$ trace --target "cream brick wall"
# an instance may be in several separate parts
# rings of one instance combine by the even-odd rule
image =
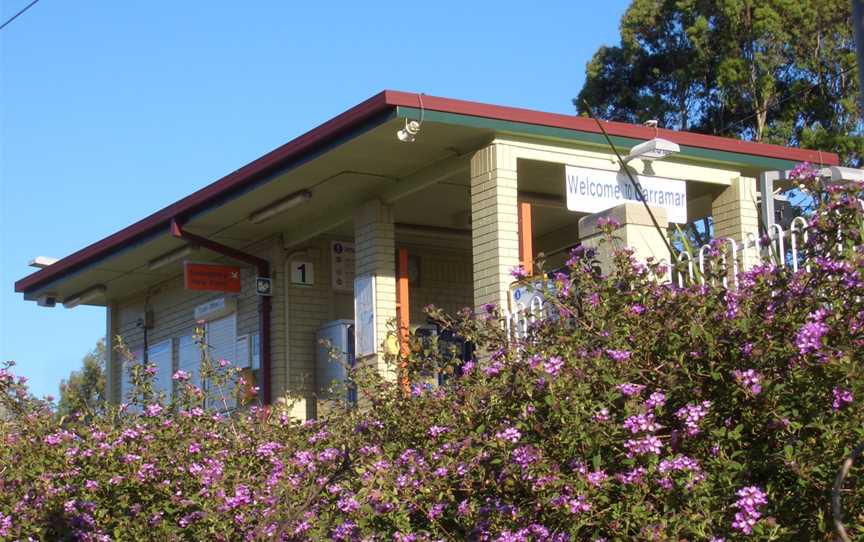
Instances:
[[[391,324],[396,319],[395,239],[392,209],[379,201],[375,200],[364,204],[356,210],[354,216],[355,238],[355,272],[357,277],[369,275],[375,275],[375,322],[378,344],[386,342]],[[392,369],[385,366],[383,356],[379,354],[370,358],[369,362],[376,364],[381,372],[394,376]]]
[[[494,143],[474,154],[471,161],[471,200],[474,308],[478,311],[484,303],[493,303],[505,309],[508,305],[508,285],[513,281],[509,271],[519,263],[517,194],[517,173],[516,156],[508,145]]]
[[[316,334],[320,326],[329,321],[339,319],[353,319],[353,292],[332,291],[331,280],[332,267],[329,254],[330,242],[334,240],[352,241],[344,238],[318,237],[300,247],[295,247],[286,258],[286,266],[297,260],[308,261],[315,266],[315,281],[313,285],[301,285],[291,284],[286,268],[284,284],[287,295],[285,328],[287,332],[287,345],[288,389],[293,395],[299,395],[306,399],[303,415],[307,417],[314,416],[314,403],[311,399],[315,392],[316,356],[317,347]]]
[[[439,248],[400,243],[399,246],[408,248],[410,255],[420,257],[420,270],[419,285],[409,283],[410,309],[410,320],[412,325],[421,325],[427,323],[427,319],[424,308],[431,303],[450,314],[454,314],[463,307],[473,307],[473,288],[471,254],[466,250]]]

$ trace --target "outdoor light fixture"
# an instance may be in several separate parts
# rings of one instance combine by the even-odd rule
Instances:
[[[417,134],[419,133],[424,119],[424,113],[425,111],[423,103],[423,94],[417,94],[420,112],[420,117],[419,121],[406,119],[404,128],[398,130],[396,134],[399,141],[406,143],[413,143],[416,139]]]
[[[148,270],[153,271],[157,270],[177,261],[190,256],[193,252],[197,251],[199,247],[191,245],[187,245],[164,254],[148,262]]]
[[[302,190],[272,204],[256,211],[249,215],[249,220],[253,223],[260,223],[266,221],[274,216],[294,207],[311,200],[313,194],[308,190]]]
[[[406,119],[404,128],[397,131],[397,138],[401,141],[407,143],[413,143],[416,139],[416,135],[419,133],[421,126],[420,122]]]
[[[628,155],[624,160],[625,163],[635,159],[640,159],[644,161],[662,160],[672,154],[680,152],[680,148],[678,144],[668,140],[660,138],[654,138],[634,146],[631,150]]]
[[[844,184],[854,182],[864,182],[864,170],[860,169],[836,166],[832,166],[820,169],[820,175],[825,183],[830,184]]]
[[[63,302],[63,307],[69,309],[74,308],[82,304],[86,304],[95,300],[103,296],[107,289],[105,285],[97,285],[90,288],[71,297]]]

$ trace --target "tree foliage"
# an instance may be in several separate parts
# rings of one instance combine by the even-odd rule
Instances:
[[[586,67],[586,81],[574,104],[584,113],[585,100],[605,119],[638,123],[657,118],[664,127],[837,152],[848,165],[859,165],[864,154],[851,6],[847,0],[634,0],[620,22],[620,45],[600,47]]]
[[[71,373],[68,379],[62,381],[60,385],[60,395],[57,405],[57,412],[60,417],[74,414],[88,416],[99,411],[104,406],[106,386],[105,367],[107,358],[105,340],[101,338],[92,351],[84,356],[81,368]]]

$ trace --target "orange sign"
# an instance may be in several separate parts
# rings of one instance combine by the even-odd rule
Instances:
[[[234,293],[239,293],[241,290],[241,270],[237,267],[209,264],[192,263],[186,262],[184,270],[184,285],[187,290],[212,291]]]

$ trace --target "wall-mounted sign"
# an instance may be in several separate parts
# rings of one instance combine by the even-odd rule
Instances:
[[[218,319],[236,311],[237,303],[236,299],[227,299],[223,297],[209,301],[209,302],[196,306],[194,310],[194,317],[195,321],[208,321]]]
[[[184,269],[184,287],[189,290],[237,293],[241,292],[241,269],[237,267],[221,265],[185,262]]]
[[[567,165],[565,169],[565,185],[567,208],[571,211],[590,213],[597,213],[627,202],[637,203],[641,202],[635,188],[625,173],[619,172],[578,167]],[[686,181],[643,175],[634,175],[637,184],[647,203],[652,206],[661,207],[666,210],[669,223],[687,223],[687,202]]]
[[[290,265],[290,279],[292,284],[310,285],[314,284],[314,267],[313,263],[306,261],[292,261]]]
[[[273,286],[272,278],[266,277],[256,277],[256,293],[261,296],[272,296]]]
[[[354,281],[355,303],[355,346],[356,356],[360,357],[375,354],[377,350],[377,335],[375,317],[375,277],[371,275],[365,275],[360,277],[356,277]]]
[[[332,271],[332,289],[336,291],[351,291],[353,286],[355,273],[355,248],[353,243],[338,241],[332,241],[330,251]]]

